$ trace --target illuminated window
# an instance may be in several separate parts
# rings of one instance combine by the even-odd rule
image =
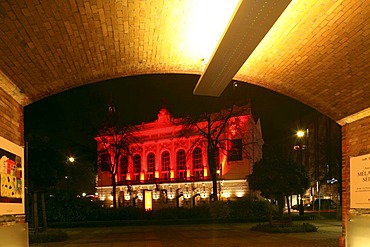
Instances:
[[[127,156],[123,155],[125,156],[121,156],[120,161],[120,174],[125,174],[127,173],[128,165],[128,161]]]
[[[182,149],[180,149],[177,153],[176,161],[177,169],[177,177],[181,179],[187,178],[186,177],[186,154],[184,150]]]
[[[167,180],[171,177],[169,175],[170,167],[170,153],[168,151],[164,151],[161,156],[162,166],[162,177],[163,179]]]
[[[141,164],[141,158],[139,154],[135,154],[137,155],[134,155],[133,159],[134,167],[134,181],[140,181]]]
[[[199,178],[198,179],[203,177],[203,169],[202,154],[202,150],[199,148],[195,148],[193,152],[193,170],[194,174],[193,174],[195,178]]]
[[[198,169],[203,168],[202,159],[202,152],[200,148],[196,148],[195,150],[194,148],[193,155],[193,169]]]
[[[147,172],[148,180],[152,180],[154,179],[155,163],[155,157],[154,153],[149,153],[147,157]]]
[[[123,181],[125,180],[125,177],[127,173],[128,169],[128,159],[126,155],[122,155],[124,156],[121,156],[120,161],[120,180]]]

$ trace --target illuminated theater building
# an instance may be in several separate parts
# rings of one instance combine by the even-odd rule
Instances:
[[[183,129],[182,118],[172,118],[167,109],[163,108],[159,111],[157,121],[142,124],[135,126],[136,130],[132,133],[141,143],[130,144],[130,155],[122,154],[119,159],[118,171],[116,178],[116,193],[118,206],[135,206],[153,210],[165,207],[191,207],[209,202],[212,196],[212,180],[207,161],[207,143],[201,141],[199,145],[194,145],[200,137],[196,135],[186,137],[180,134]],[[218,195],[221,200],[230,200],[250,194],[247,177],[253,171],[253,164],[262,158],[262,149],[263,141],[261,131],[260,122],[253,119],[250,106],[237,107],[243,113],[230,118],[222,134],[223,139],[227,141],[227,151],[219,149],[216,153],[216,161],[219,167],[217,171]],[[98,169],[97,190],[100,200],[105,201],[105,206],[112,206],[112,186],[110,173],[101,168],[104,157],[98,155]],[[103,150],[103,144],[96,138],[97,144],[97,150],[99,155]]]

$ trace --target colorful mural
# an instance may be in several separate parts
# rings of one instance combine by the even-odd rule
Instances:
[[[22,203],[22,172],[21,157],[6,151],[0,148],[0,202],[8,202],[13,203],[11,202]]]
[[[24,182],[23,159],[23,148],[3,138],[0,138],[0,215],[13,214],[24,214]]]

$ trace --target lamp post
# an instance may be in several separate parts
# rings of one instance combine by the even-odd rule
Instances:
[[[303,150],[305,150],[307,146],[307,144],[303,144],[302,140],[304,137],[307,141],[308,133],[308,129],[305,131],[301,130],[297,131],[297,133],[296,134],[299,141],[299,145],[295,147],[297,147],[299,151],[299,161],[301,166],[303,166]],[[303,194],[300,195],[300,200],[299,215],[304,215],[303,197]]]
[[[75,162],[75,158],[73,156],[69,156],[68,158],[67,156],[66,163],[66,173],[65,177],[67,185],[67,191],[69,191],[69,185],[68,178],[69,180],[70,171],[69,164],[71,164]]]

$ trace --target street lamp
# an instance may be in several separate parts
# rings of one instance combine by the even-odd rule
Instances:
[[[304,131],[300,130],[298,131],[297,132],[297,137],[300,138],[304,137],[305,133]]]
[[[67,185],[67,189],[69,192],[69,183],[68,181],[70,173],[70,170],[68,165],[73,163],[75,162],[75,158],[73,156],[69,156],[68,158],[67,156],[66,163],[66,173],[65,177]]]
[[[299,130],[297,131],[296,135],[299,140],[299,144],[298,146],[295,146],[295,149],[299,149],[299,153],[300,165],[303,166],[303,151],[306,147],[306,144],[302,144],[302,139],[306,136],[307,138],[308,134],[308,128],[307,131]],[[303,215],[304,213],[303,198],[303,194],[301,194],[300,197],[300,202],[299,215]]]
[[[75,162],[75,158],[72,156],[68,157],[67,157],[66,161],[67,169],[67,176],[66,174],[65,179],[68,179],[69,172],[68,171],[68,164],[70,163],[74,163]]]
[[[67,161],[71,163],[73,163],[75,160],[76,159],[72,156],[71,156],[67,158]]]

